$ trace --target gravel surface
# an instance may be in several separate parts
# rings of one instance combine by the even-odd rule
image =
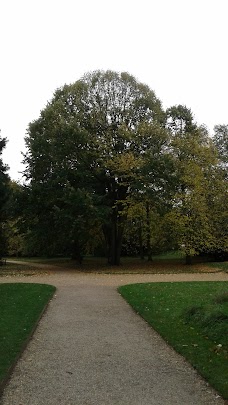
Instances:
[[[137,282],[158,281],[204,281],[228,280],[228,275],[224,273],[203,274],[155,275],[100,275],[58,271],[51,274],[22,278],[2,278],[0,282],[40,282],[57,286],[57,291],[28,346],[18,363],[0,401],[0,405],[152,405],[199,405],[224,404],[223,400],[215,393],[182,357],[174,352],[152,328],[136,314],[117,292],[116,286]]]

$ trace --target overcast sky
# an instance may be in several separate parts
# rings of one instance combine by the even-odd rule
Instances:
[[[37,118],[57,87],[77,81],[84,73],[98,69],[121,71],[127,71],[140,81],[148,85],[153,89],[165,108],[177,104],[183,104],[190,108],[199,124],[205,124],[212,134],[214,125],[219,124],[228,124],[227,98],[228,94],[228,56],[227,51],[228,29],[228,0],[222,0],[61,0],[0,0],[0,47],[1,51],[0,98],[0,122],[1,136],[7,137],[8,143],[3,155],[4,160],[10,167],[9,175],[16,180],[22,176],[17,172],[23,170],[21,151],[25,151],[24,140],[28,123]]]

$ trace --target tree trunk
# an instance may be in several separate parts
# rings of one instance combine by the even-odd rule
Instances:
[[[78,242],[77,241],[73,241],[72,246],[72,252],[71,256],[72,260],[76,260],[81,266],[83,258],[83,257],[81,248]]]
[[[142,225],[140,220],[139,227],[139,239],[140,255],[140,259],[143,260],[144,260],[144,251],[143,247],[142,232]]]
[[[185,261],[186,265],[191,265],[192,263],[192,256],[186,254],[186,256]]]
[[[149,203],[147,200],[146,205],[146,209],[147,225],[147,251],[148,261],[152,261],[151,243],[150,224],[150,216],[149,218],[150,210]]]
[[[124,226],[124,221],[125,220],[114,217],[113,220],[112,224],[111,243],[111,248],[109,262],[112,265],[120,265],[120,260],[122,245],[123,234]]]
[[[120,260],[124,227],[126,219],[126,215],[123,214],[123,208],[121,201],[126,199],[127,192],[128,188],[127,186],[119,186],[113,176],[109,191],[112,198],[112,211],[110,217],[110,224],[105,226],[105,229],[103,228],[105,232],[105,238],[107,243],[108,249],[108,263],[111,265],[120,265]]]
[[[111,265],[120,265],[120,260],[122,244],[123,235],[125,218],[123,217],[119,217],[119,219],[116,211],[115,213],[113,213],[110,226],[106,226],[103,230],[108,248],[108,263]]]

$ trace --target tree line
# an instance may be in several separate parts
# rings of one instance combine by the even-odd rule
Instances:
[[[228,250],[227,158],[228,154],[228,125],[217,125],[211,138],[206,128],[195,123],[192,111],[185,106],[177,105],[164,110],[160,101],[152,90],[127,73],[95,71],[84,75],[80,80],[56,90],[52,99],[41,112],[37,120],[30,123],[25,139],[27,150],[24,156],[24,184],[17,184],[10,181],[6,167],[0,159],[0,224],[1,254],[54,255],[70,255],[80,262],[85,254],[105,255],[112,266],[120,264],[121,255],[138,255],[149,260],[158,252],[173,249],[182,249],[189,261],[195,255],[203,254],[214,255],[218,258],[227,258]],[[1,137],[0,153],[5,146],[7,141]]]

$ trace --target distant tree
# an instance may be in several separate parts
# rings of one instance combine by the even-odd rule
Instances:
[[[176,184],[174,188],[175,192],[173,196],[173,205],[172,210],[166,215],[166,224],[170,223],[169,231],[180,246],[186,253],[187,261],[190,261],[192,256],[202,253],[206,253],[226,249],[225,244],[227,239],[226,232],[220,221],[227,216],[227,209],[223,207],[222,200],[222,195],[225,200],[225,184],[218,166],[218,160],[216,156],[212,142],[205,128],[199,128],[190,120],[191,114],[184,109],[184,114],[181,119],[181,114],[177,117],[181,121],[181,125],[171,125],[172,138],[170,148],[175,164],[175,170],[174,175]],[[176,109],[175,112],[174,118],[176,118]],[[182,111],[179,107],[177,111]]]
[[[24,223],[23,213],[25,200],[22,197],[23,192],[23,188],[21,184],[15,181],[9,181],[9,197],[5,205],[6,220],[5,225],[5,231],[7,242],[7,255],[12,256],[20,256],[25,253],[24,250],[24,230],[20,228],[21,223]]]
[[[127,220],[123,243],[124,253],[130,256],[135,256],[139,255],[141,259],[147,258],[148,262],[152,260],[154,254],[157,254],[166,249],[166,237],[163,226],[163,219],[164,215],[160,212],[158,210],[152,199],[146,199],[143,198],[130,206],[128,210],[128,218]]]
[[[214,132],[213,141],[217,149],[219,157],[222,161],[228,165],[228,125],[216,125],[214,128]]]
[[[210,217],[211,231],[213,235],[214,241],[213,245],[211,250],[206,251],[213,259],[218,260],[228,260],[228,196],[227,177],[224,177],[224,170],[221,170],[220,164],[211,168],[208,178],[207,197],[207,203]]]
[[[185,106],[181,105],[176,105],[171,107],[166,110],[166,124],[169,129],[173,135],[177,135],[178,134],[180,136],[193,131],[197,128],[196,124],[194,122],[194,118],[192,113],[190,109]]]
[[[6,138],[2,138],[0,134],[0,259],[4,253],[5,255],[6,249],[5,227],[6,214],[5,207],[7,200],[9,196],[9,177],[7,173],[7,171],[8,167],[4,164],[1,156],[2,152],[6,145]]]
[[[217,155],[218,153],[219,163],[219,167],[221,171],[221,174],[226,182],[228,181],[228,125],[216,125],[214,128],[214,135],[212,139],[216,149]]]

